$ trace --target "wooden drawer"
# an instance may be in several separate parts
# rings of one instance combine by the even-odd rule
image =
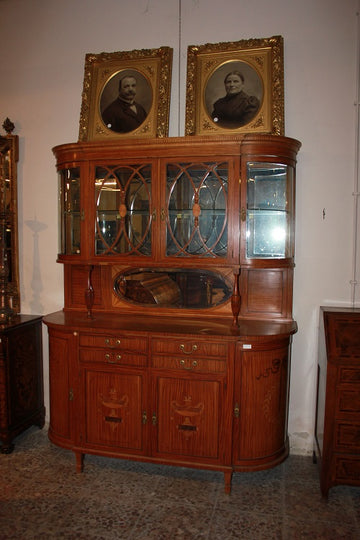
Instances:
[[[336,422],[335,431],[335,443],[337,450],[352,453],[359,453],[360,458],[360,424],[341,422]]]
[[[114,349],[124,351],[132,351],[142,353],[147,353],[148,347],[148,339],[144,336],[134,336],[112,335],[108,335],[80,334],[79,342],[81,347],[90,347],[110,349]]]
[[[154,355],[151,359],[151,363],[152,367],[160,369],[178,369],[184,371],[189,371],[203,373],[226,373],[226,360],[222,360],[198,358],[196,359],[192,357],[176,357],[160,356]]]
[[[356,357],[356,356],[360,357],[360,335],[359,331],[360,319],[360,314],[332,314],[325,314],[325,316],[328,320],[329,329],[328,338],[329,354],[335,356]]]
[[[227,355],[227,344],[220,342],[211,342],[194,339],[194,340],[183,339],[185,340],[178,339],[166,340],[153,338],[151,344],[152,354],[169,354],[191,359],[195,359],[201,357],[221,359],[226,359]]]
[[[95,362],[110,365],[122,365],[139,367],[146,366],[147,362],[147,355],[134,352],[123,352],[119,350],[93,349],[80,348],[80,362]]]
[[[350,484],[359,485],[360,479],[360,456],[343,456],[335,455],[335,469],[336,481]]]
[[[359,383],[360,385],[360,368],[349,366],[351,367],[340,367],[339,370],[339,379],[341,383]],[[359,360],[359,365],[360,363],[360,358]],[[360,388],[359,386],[359,390],[360,392]]]
[[[350,387],[340,387],[338,391],[337,408],[336,415],[347,413],[346,414],[360,414],[360,388],[356,386]]]

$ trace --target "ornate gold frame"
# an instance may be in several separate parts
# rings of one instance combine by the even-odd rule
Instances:
[[[79,141],[106,140],[134,137],[167,137],[168,131],[172,61],[172,49],[167,46],[155,49],[135,50],[131,51],[94,54],[86,54],[79,131]],[[119,78],[126,75],[135,76],[138,83],[137,100],[145,105],[147,116],[141,125],[133,130],[123,133],[113,131],[106,126],[102,118],[102,103],[117,98]]]
[[[186,113],[185,135],[213,135],[239,133],[266,133],[278,135],[284,135],[284,79],[283,68],[283,39],[280,35],[267,38],[252,39],[235,42],[212,44],[197,46],[192,45],[188,47],[187,66]],[[253,89],[259,93],[258,97],[260,104],[257,111],[249,122],[235,128],[225,128],[215,123],[210,110],[210,98],[216,94],[215,100],[225,93],[223,83],[225,74],[235,68],[245,70],[247,74]],[[210,84],[214,85],[209,91]]]

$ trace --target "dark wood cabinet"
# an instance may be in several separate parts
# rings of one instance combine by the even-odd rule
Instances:
[[[318,382],[314,457],[319,463],[322,495],[327,496],[330,488],[335,485],[344,484],[360,486],[360,309],[333,307],[321,307],[320,314]]]
[[[45,416],[43,389],[42,342],[42,317],[23,315],[15,315],[11,322],[1,325],[0,330],[0,430],[1,452],[9,453],[14,449],[13,439],[32,425],[38,425],[41,429],[44,425]]]
[[[78,471],[82,470],[85,453],[220,470],[225,474],[225,489],[229,492],[233,471],[262,469],[276,465],[288,456],[287,420],[291,338],[298,328],[292,317],[292,291],[294,260],[295,163],[300,142],[267,134],[220,137],[189,137],[165,139],[76,143],[54,148],[59,176],[61,229],[58,261],[64,264],[65,310],[45,317],[50,343],[50,440],[75,452]]]

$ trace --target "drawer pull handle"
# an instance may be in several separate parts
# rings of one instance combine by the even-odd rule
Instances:
[[[108,362],[113,364],[120,361],[122,357],[120,354],[117,354],[115,358],[109,353],[106,353],[105,356],[105,360]]]
[[[186,365],[185,360],[181,359],[180,362],[181,367],[182,367],[187,370],[191,370],[197,367],[198,366],[198,362],[196,360],[192,361],[191,365],[189,366]]]
[[[144,426],[147,422],[147,415],[146,411],[143,411],[142,418],[142,423]]]
[[[180,344],[180,351],[184,353],[185,354],[190,355],[194,352],[197,351],[198,348],[196,344],[194,345],[192,345],[192,347],[190,351],[186,351],[185,349],[185,345],[184,344]]]
[[[107,338],[105,338],[104,341],[105,345],[114,348],[112,347],[119,346],[121,343],[121,339],[119,339],[119,338],[115,340],[115,344],[113,345],[111,345],[111,339]]]

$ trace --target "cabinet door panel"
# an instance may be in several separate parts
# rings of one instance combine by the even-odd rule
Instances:
[[[142,397],[144,393],[143,378],[141,374],[118,373],[84,369],[85,395],[86,434],[85,439],[86,443],[117,447],[139,451],[143,449],[142,430]]]
[[[50,425],[51,433],[69,440],[71,436],[70,398],[72,387],[70,377],[69,360],[71,352],[71,335],[50,332],[49,347],[49,364],[50,386]]]
[[[219,458],[219,438],[221,413],[220,408],[220,397],[221,385],[220,381],[186,379],[166,377],[158,377],[156,381],[156,390],[158,397],[157,405],[158,415],[157,421],[158,433],[156,452],[160,454],[167,454],[215,459]]]
[[[264,352],[241,352],[241,368],[237,367],[235,387],[235,399],[239,408],[239,418],[236,419],[234,427],[234,453],[235,463],[242,460],[257,460],[274,455],[284,449],[287,433],[288,368],[288,347],[284,347]]]

